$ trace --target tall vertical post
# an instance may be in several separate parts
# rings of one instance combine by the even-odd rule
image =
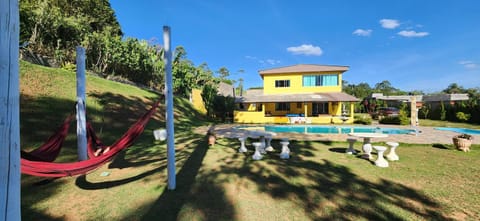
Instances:
[[[417,127],[418,120],[417,113],[416,100],[416,96],[414,95],[410,97],[411,102],[410,107],[411,122],[411,126],[415,127],[416,125]]]
[[[85,102],[86,98],[86,88],[85,84],[86,80],[85,73],[85,49],[80,46],[76,46],[76,67],[77,97],[76,101],[77,101],[76,107],[77,115],[76,113],[77,123],[77,144],[78,160],[80,161],[87,160],[88,157],[87,152],[86,122],[86,106]]]
[[[170,26],[164,26],[163,29],[164,46],[165,52],[165,87],[166,117],[167,139],[167,159],[168,181],[168,189],[173,191],[176,187],[176,179],[175,158],[174,135],[174,126],[173,103],[173,88],[172,65],[172,55],[170,37]]]
[[[21,220],[20,201],[20,150],[19,101],[20,99],[19,90],[19,9],[18,0],[0,0],[0,98],[0,221]]]

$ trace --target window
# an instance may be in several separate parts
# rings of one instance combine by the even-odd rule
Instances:
[[[302,103],[301,102],[297,102],[297,109],[301,109],[302,107]]]
[[[275,80],[275,86],[276,88],[281,87],[290,87],[290,80]]]
[[[327,75],[304,75],[303,78],[303,86],[306,87],[325,86],[338,86],[338,75],[336,74],[329,74]]]
[[[278,111],[290,111],[290,103],[276,103],[275,106],[275,110]]]

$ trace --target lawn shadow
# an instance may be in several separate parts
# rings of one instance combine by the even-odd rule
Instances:
[[[433,144],[432,147],[440,149],[446,149],[446,150],[450,149],[447,145],[443,144],[435,143],[437,144]]]
[[[347,149],[348,148],[339,147],[336,147],[332,148],[327,149],[332,152],[338,153],[345,154],[345,153]]]
[[[192,145],[194,150],[186,160],[176,176],[176,186],[175,190],[165,190],[161,195],[151,206],[146,214],[142,216],[141,220],[157,220],[160,216],[162,220],[178,220],[182,209],[188,201],[190,206],[195,207],[195,210],[200,210],[203,215],[203,220],[220,220],[218,219],[231,220],[234,218],[234,210],[232,206],[225,197],[224,191],[216,182],[211,182],[202,176],[196,179],[202,165],[203,160],[209,148],[206,138],[196,140]],[[200,187],[204,196],[192,193],[194,189]],[[192,205],[191,202],[194,199],[202,199],[200,203]],[[200,217],[190,217],[193,219]]]
[[[256,188],[261,193],[282,201],[286,200],[302,208],[309,220],[321,220],[334,218],[341,220],[348,220],[364,218],[370,220],[401,220],[405,218],[383,205],[391,205],[417,217],[427,219],[450,220],[441,213],[442,209],[440,204],[420,191],[402,184],[383,179],[378,182],[372,182],[356,175],[349,168],[315,154],[318,149],[312,142],[297,142],[290,148],[292,152],[290,160],[281,160],[277,158],[278,145],[275,153],[268,153],[263,159],[258,161],[252,160],[250,148],[248,154],[238,153],[237,142],[227,141],[217,145],[225,145],[225,150],[218,147],[217,151],[229,151],[227,155],[222,155],[217,159],[218,169],[203,168],[197,175],[198,179],[188,178],[187,183],[178,190],[165,192],[153,206],[143,220],[148,220],[162,214],[167,209],[177,211],[185,198],[194,197],[188,200],[189,204],[201,208],[203,213],[193,213],[198,214],[206,214],[205,220],[214,220],[212,214],[222,214],[223,219],[232,220],[236,211],[228,209],[231,205],[225,198],[224,190],[227,183],[236,183],[238,190]],[[198,171],[196,162],[192,170],[186,163],[182,169]],[[210,202],[219,201],[221,205],[207,206]],[[206,200],[210,197],[216,197],[212,193],[219,194],[218,199]],[[167,220],[179,219],[174,213]],[[205,149],[200,153],[195,154],[205,154]],[[301,182],[300,178],[306,180]],[[185,172],[189,174],[193,172]]]

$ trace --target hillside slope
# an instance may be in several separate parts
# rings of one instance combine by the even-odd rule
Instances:
[[[31,149],[45,141],[62,122],[65,117],[75,113],[76,87],[76,76],[75,72],[40,66],[25,62],[20,62],[20,89],[21,97],[20,102],[21,144],[24,149]],[[87,74],[86,82],[87,104],[87,116],[105,143],[109,144],[115,140],[158,99],[160,99],[160,95],[137,87],[108,80]],[[203,124],[197,119],[204,119],[185,99],[175,99],[175,110],[177,122],[181,122]],[[65,143],[66,155],[72,154],[67,160],[75,158],[76,148],[75,121],[70,126],[70,134]],[[164,127],[164,111],[163,102],[154,119],[148,126],[147,131],[160,127]],[[182,128],[188,128],[188,126],[182,124]]]

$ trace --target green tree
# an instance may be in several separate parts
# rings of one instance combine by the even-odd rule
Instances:
[[[211,84],[207,84],[203,86],[202,93],[201,92],[203,102],[205,107],[207,111],[207,116],[212,117],[212,115],[214,112],[214,106],[215,98],[217,95],[218,91],[216,85]]]
[[[465,89],[457,84],[458,83],[453,83],[452,84],[451,83],[448,87],[441,92],[445,93],[450,94],[460,93],[464,93]]]
[[[172,70],[174,78],[174,90],[177,95],[185,97],[188,97],[191,92],[192,88],[199,88],[203,85],[207,83],[216,83],[213,79],[212,73],[208,67],[207,63],[204,63],[197,67],[194,66],[193,62],[187,59],[187,54],[185,50],[182,46],[178,46],[175,51],[175,57],[173,60],[173,65]]]
[[[243,78],[239,78],[238,80],[238,84],[235,90],[236,91],[236,95],[241,96],[243,95],[243,90],[244,92],[243,85],[244,80]]]
[[[393,87],[389,81],[387,80],[383,80],[382,82],[375,84],[374,89],[375,92],[379,92],[384,94],[382,95],[393,95],[398,94],[399,90]]]
[[[217,69],[217,72],[216,72],[221,80],[226,80],[227,78],[230,74],[229,70],[225,67],[221,67],[218,71]]]

